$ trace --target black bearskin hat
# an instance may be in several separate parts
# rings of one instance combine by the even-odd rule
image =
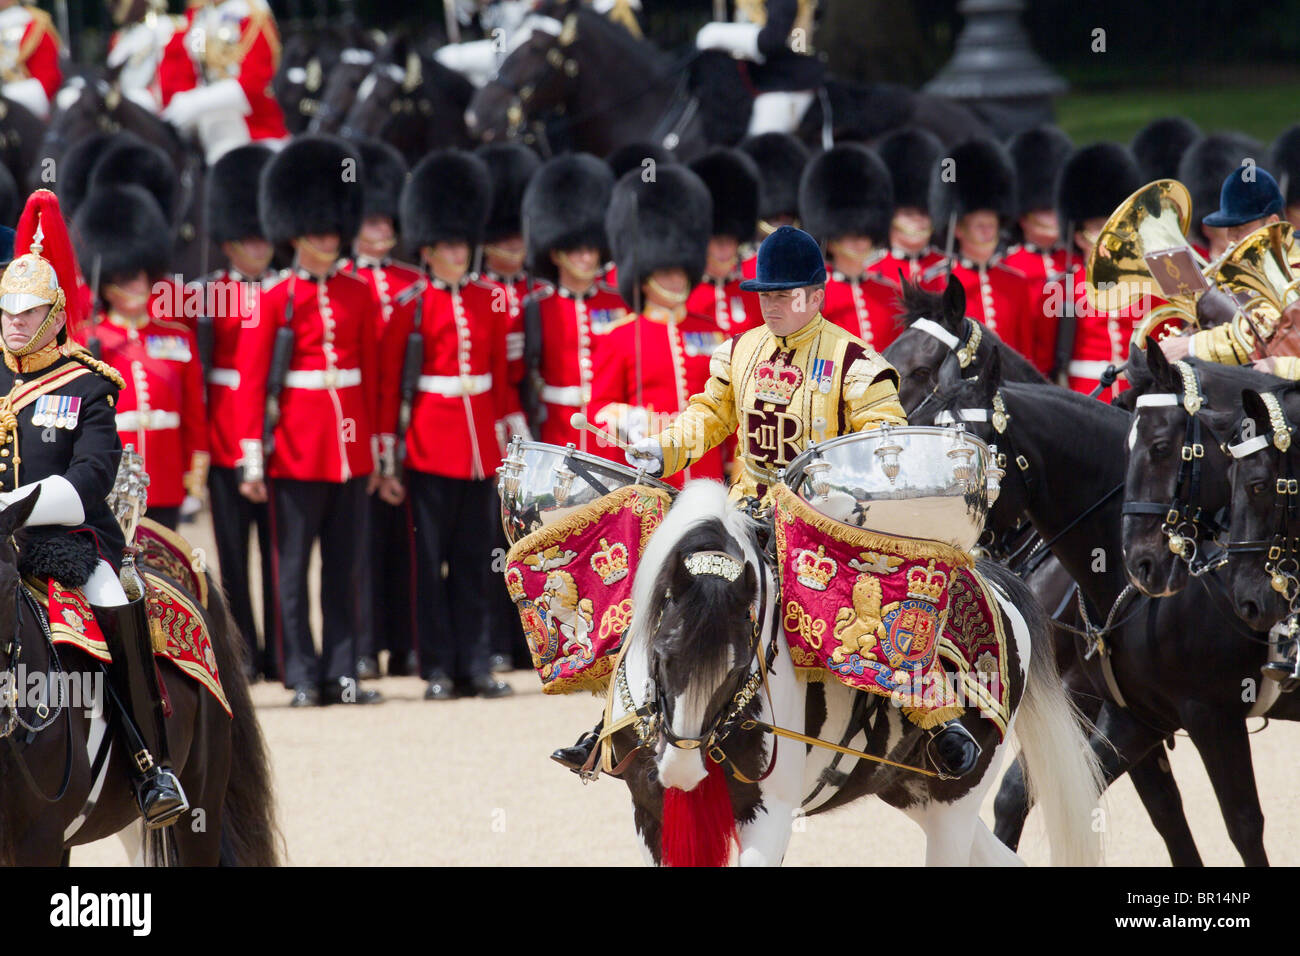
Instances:
[[[17,184],[12,174],[6,165],[0,162],[0,225],[13,229],[17,224],[24,206],[25,199],[19,192]]]
[[[892,182],[887,167],[871,149],[856,143],[842,143],[813,158],[804,169],[799,188],[799,211],[802,228],[822,243],[847,235],[866,235],[878,245],[886,245],[893,211]]]
[[[589,246],[599,248],[603,259],[609,256],[609,242],[605,229],[605,217],[614,183],[612,172],[605,162],[589,154],[578,153],[561,155],[544,163],[531,180],[525,191],[522,206],[522,219],[530,271],[554,282],[559,273],[549,256],[552,251],[563,251]]]
[[[712,230],[712,202],[708,188],[698,175],[685,166],[676,164],[659,168],[654,181],[644,182],[639,170],[633,170],[619,180],[612,194],[606,219],[606,232],[614,239],[619,291],[626,303],[633,303],[641,283],[657,270],[679,268],[685,270],[692,286],[698,283],[706,267],[707,249]]]
[[[1272,145],[1269,170],[1278,182],[1288,206],[1300,202],[1300,123],[1284,131]]]
[[[1074,230],[1080,229],[1085,219],[1108,218],[1125,199],[1143,185],[1144,181],[1136,160],[1127,148],[1115,142],[1103,141],[1076,149],[1063,164],[1057,182],[1057,212],[1064,241],[1070,242]]]
[[[1015,206],[1015,169],[1006,149],[992,139],[970,139],[952,148],[946,156],[954,162],[950,165],[942,159],[931,169],[930,210],[936,232],[946,234],[950,220],[981,210],[992,210],[1004,221],[1012,217]]]
[[[91,134],[70,146],[58,160],[55,191],[65,216],[73,217],[89,190],[89,181],[91,173],[98,161],[110,147],[122,141],[139,141],[130,134],[121,132],[112,134],[99,132]]]
[[[261,173],[274,154],[270,148],[255,143],[233,149],[221,156],[209,171],[206,187],[206,219],[209,237],[216,243],[263,237],[263,230],[258,210],[258,184]]]
[[[490,243],[522,234],[522,206],[523,196],[529,182],[541,165],[541,160],[533,150],[518,143],[495,143],[478,147],[476,154],[487,166],[492,184],[492,207],[484,235],[485,241]]]
[[[171,222],[174,216],[176,195],[179,189],[179,179],[168,155],[160,148],[132,138],[125,138],[108,146],[93,167],[87,183],[88,193],[109,185],[138,185],[153,195],[167,222]]]
[[[646,168],[643,164],[647,158],[653,160],[655,167],[677,163],[676,157],[667,149],[659,145],[644,141],[635,141],[615,148],[605,158],[613,173],[615,181],[619,180],[628,172],[634,169],[639,170]]]
[[[316,135],[296,137],[270,160],[263,170],[259,183],[259,210],[266,237],[275,244],[307,235],[338,234],[343,248],[347,248],[359,229],[362,216],[364,172],[355,146],[336,137]]]
[[[362,218],[369,216],[382,216],[390,218],[393,222],[395,230],[399,231],[399,200],[408,176],[408,166],[402,154],[388,143],[371,138],[355,140],[355,147],[362,159]]]
[[[1241,133],[1226,132],[1210,134],[1198,140],[1188,147],[1180,160],[1177,177],[1188,189],[1191,195],[1193,208],[1189,237],[1207,244],[1208,240],[1201,228],[1202,218],[1218,210],[1223,181],[1248,158],[1260,164],[1266,160],[1265,150],[1257,141]]]
[[[809,151],[803,143],[789,134],[773,132],[746,138],[739,147],[755,161],[760,173],[759,215],[762,220],[767,220],[783,215],[796,216],[799,204],[799,184],[803,169],[810,157]]]
[[[1161,179],[1177,179],[1180,159],[1189,146],[1202,136],[1197,126],[1179,115],[1154,119],[1136,133],[1130,143],[1130,148],[1139,164],[1145,183]]]
[[[717,148],[692,161],[688,167],[703,181],[710,192],[713,204],[712,236],[732,236],[743,244],[754,238],[758,216],[759,170],[749,155],[735,148]]]
[[[92,282],[96,275],[101,286],[114,277],[131,275],[143,269],[152,280],[167,274],[171,251],[171,231],[155,199],[140,185],[103,185],[87,195],[73,220],[71,233],[82,272]]]
[[[425,156],[415,167],[401,196],[400,209],[404,236],[411,247],[418,250],[442,241],[465,241],[472,247],[481,244],[492,201],[491,178],[486,164],[472,153],[457,149],[442,149]]]
[[[883,139],[877,146],[877,153],[889,170],[893,185],[895,209],[906,207],[916,208],[928,213],[930,180],[933,166],[944,153],[944,146],[938,138],[927,130],[916,127],[908,127],[896,131]]]
[[[1016,170],[1017,196],[1015,214],[1018,218],[1036,210],[1055,208],[1055,183],[1061,167],[1074,148],[1070,139],[1060,128],[1053,125],[1042,125],[1016,134],[1008,142],[1007,147]]]

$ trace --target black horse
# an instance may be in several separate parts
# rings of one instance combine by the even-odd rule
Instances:
[[[1080,587],[1087,634],[1075,636],[1076,651],[1097,696],[1102,698],[1092,742],[1109,780],[1131,769],[1180,729],[1186,729],[1207,768],[1232,841],[1247,864],[1266,865],[1262,813],[1254,784],[1246,722],[1255,700],[1243,700],[1242,678],[1258,674],[1265,657],[1264,636],[1248,628],[1219,598],[1199,586],[1159,600],[1147,598],[1127,584],[1121,553],[1121,507],[1126,471],[1124,451],[1132,420],[1127,412],[1059,388],[1001,384],[993,374],[965,382],[946,393],[940,404],[959,415],[963,409],[982,410],[991,423],[968,422],[969,429],[998,444],[1012,463],[1001,492],[1012,508],[1024,508]],[[1177,866],[1201,863],[1174,788],[1155,787],[1135,773],[1132,779]],[[1289,702],[1281,701],[1271,716],[1288,716]]]
[[[336,24],[329,23],[298,26],[285,32],[279,64],[272,80],[272,91],[282,111],[287,130],[292,136],[305,132],[323,105],[328,82],[341,65],[355,67],[373,59],[375,44],[370,34],[354,24]]]
[[[105,701],[103,665],[77,649],[51,644],[19,572],[13,536],[35,504],[39,490],[0,511],[0,632],[13,637],[0,653],[0,672],[11,685],[25,673],[28,687],[36,674],[46,676],[45,686],[88,688],[79,702],[74,692],[60,701],[49,695],[35,703],[12,698],[0,712],[6,747],[0,755],[0,862],[26,866],[48,866],[66,862],[68,849],[124,832],[140,822],[139,810],[128,779],[128,752],[118,744],[115,709]],[[266,750],[251,700],[241,658],[244,647],[216,582],[209,579],[208,606],[204,614],[232,718],[210,692],[164,660],[158,668],[172,709],[167,725],[172,760],[193,809],[165,832],[169,840],[145,839],[145,861],[198,865],[275,865],[280,854]]]

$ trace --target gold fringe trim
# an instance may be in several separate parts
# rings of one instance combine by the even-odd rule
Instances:
[[[543,551],[590,527],[599,517],[621,509],[631,497],[656,498],[662,511],[666,512],[672,501],[671,495],[666,491],[646,485],[628,485],[603,496],[552,524],[537,530],[521,539],[511,547],[506,557],[507,564],[519,561],[527,554]]]
[[[917,708],[906,706],[902,707],[902,711],[909,721],[919,728],[926,730],[932,729],[946,722],[963,716],[967,708],[957,705],[950,705],[934,709]]]
[[[954,567],[971,567],[974,561],[967,552],[941,542],[904,536],[888,535],[853,527],[823,515],[783,484],[778,484],[770,490],[778,511],[795,517],[810,525],[826,537],[854,548],[892,554],[910,560],[943,562]]]
[[[613,671],[614,657],[604,657],[579,675],[543,683],[543,693],[549,695],[561,695],[586,690],[594,694],[606,693]]]

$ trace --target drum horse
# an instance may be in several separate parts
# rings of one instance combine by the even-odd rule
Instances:
[[[997,452],[959,425],[950,427],[883,427],[812,445],[787,467],[766,508],[737,509],[718,482],[690,481],[681,492],[641,472],[568,448],[514,440],[499,472],[503,522],[512,545],[504,572],[546,693],[607,690],[602,738],[583,774],[586,780],[603,771],[624,780],[632,793],[635,823],[647,863],[662,865],[780,864],[797,817],[832,809],[873,793],[923,827],[928,865],[1015,865],[1021,859],[995,837],[977,814],[1014,731],[1031,781],[1051,781],[1039,793],[1054,865],[1096,863],[1101,843],[1092,825],[1102,783],[1075,710],[1061,688],[1045,614],[1021,581],[1001,566],[969,557],[1001,478]],[[960,717],[983,751],[974,770],[957,779],[943,776],[930,758],[928,727]],[[566,636],[572,620],[586,621],[586,640],[579,646]]]

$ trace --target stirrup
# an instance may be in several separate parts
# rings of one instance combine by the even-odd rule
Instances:
[[[147,829],[152,830],[164,828],[173,824],[190,809],[188,801],[178,777],[172,770],[152,763],[152,758],[146,750],[135,755],[137,766],[149,761],[150,769],[134,780],[137,799]],[[153,809],[148,808],[146,799],[151,793],[154,797]]]

